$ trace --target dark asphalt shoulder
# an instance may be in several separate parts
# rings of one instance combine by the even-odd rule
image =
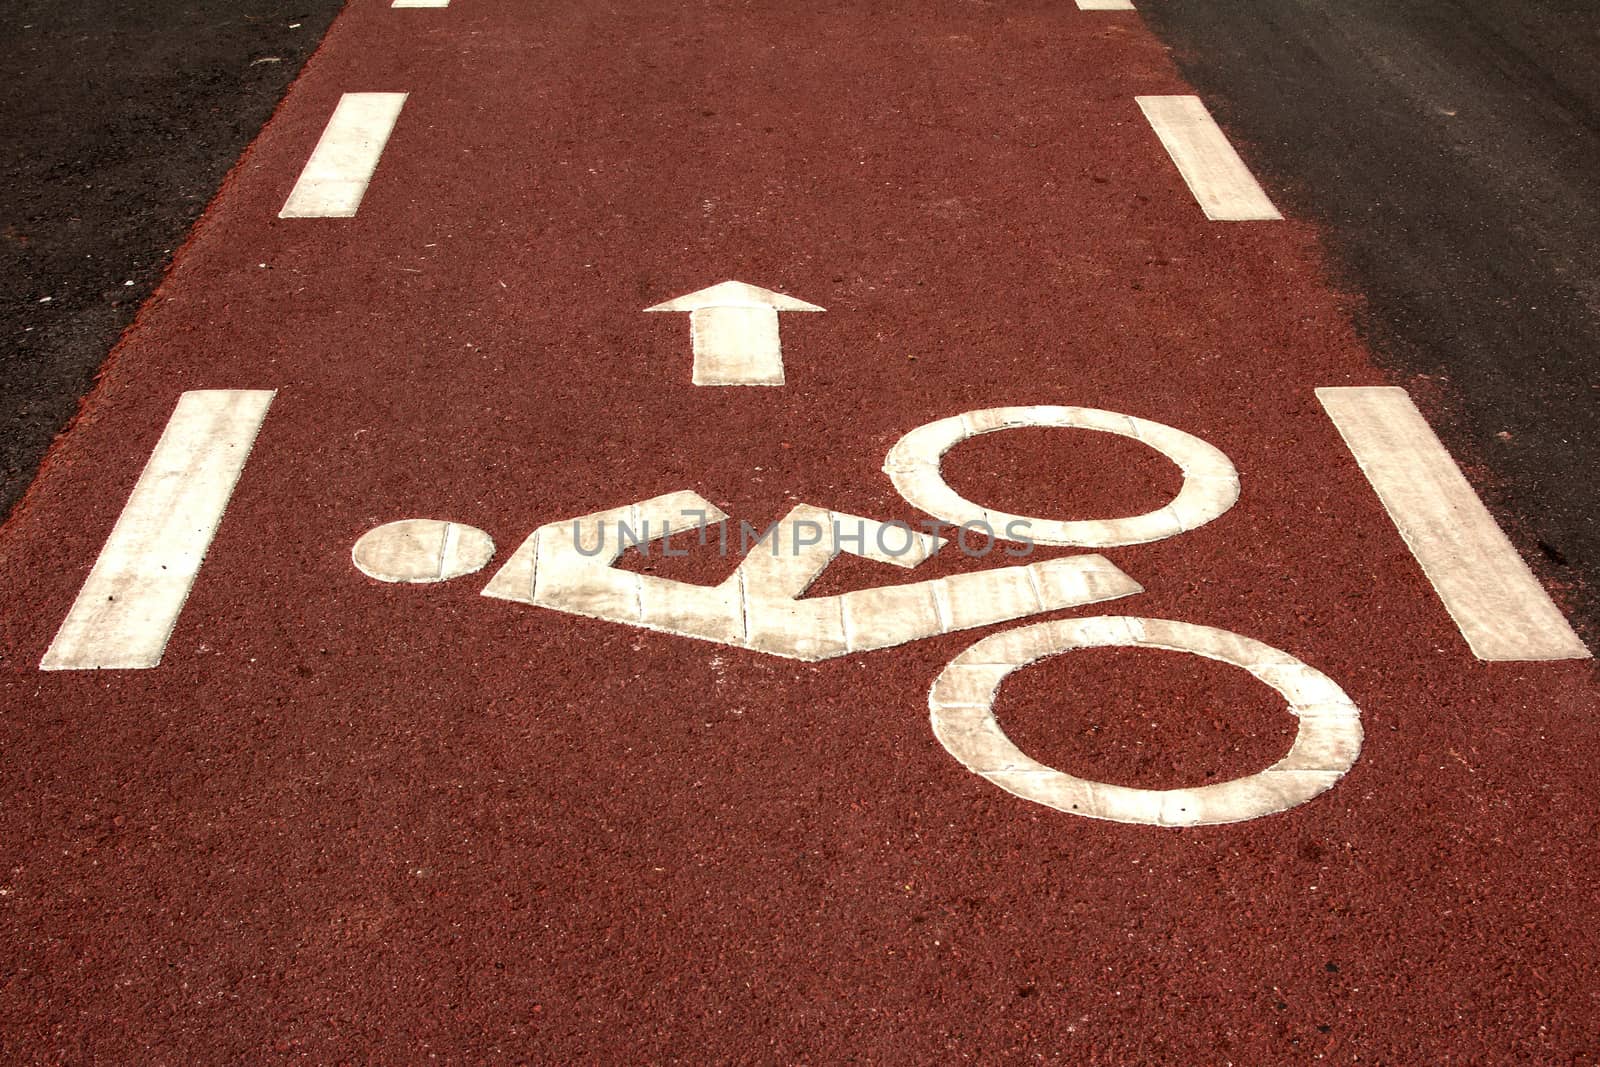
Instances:
[[[245,147],[263,125],[341,7],[339,0],[158,0],[137,4],[84,0],[68,4],[33,0],[8,0],[0,10],[6,46],[0,56],[0,236],[0,352],[0,515],[7,514],[28,485],[52,439],[70,419],[106,356]]]

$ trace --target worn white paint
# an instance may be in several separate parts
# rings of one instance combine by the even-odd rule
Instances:
[[[1088,11],[1130,11],[1135,9],[1131,0],[1076,0],[1078,9]]]
[[[368,531],[353,545],[352,558],[357,568],[369,576],[385,582],[421,584],[445,581],[476,572],[488,563],[494,552],[493,540],[483,531],[467,525],[432,519],[406,519],[385,524]]]
[[[803,593],[841,551],[913,568],[943,543],[927,534],[914,532],[905,553],[903,527],[882,541],[892,548],[857,549],[852,537],[864,528],[869,546],[878,546],[884,523],[801,504],[792,510],[765,539],[752,547],[734,574],[717,586],[701,586],[614,568],[624,546],[615,533],[620,523],[656,538],[683,531],[706,530],[708,538],[724,539],[711,529],[728,517],[699,495],[686,490],[536,529],[483,590],[483,595],[809,661],[888,647],[949,632],[1141,593],[1141,586],[1099,555],[1076,556],[822,597],[806,597]],[[836,523],[847,532],[843,539],[831,535]]]
[[[83,586],[40,664],[43,670],[133,669],[157,667],[273,398],[273,391],[209,390],[185,392],[179,401]]]
[[[644,309],[648,312],[687,312],[690,316],[693,357],[692,383],[701,386],[739,385],[760,386],[782,386],[785,382],[778,315],[780,311],[820,312],[826,309],[797,299],[737,281],[729,281]]]
[[[413,9],[448,8],[450,0],[393,0],[391,7]]]
[[[1315,392],[1476,657],[1488,661],[1521,661],[1587,658],[1591,655],[1506,537],[1404,389],[1391,387],[1320,388]]]
[[[1227,455],[1200,439],[1166,425],[1109,411],[1063,406],[1034,406],[977,410],[926,424],[904,435],[890,450],[883,468],[903,498],[917,508],[953,524],[984,523],[999,537],[1021,541],[1007,530],[1025,531],[1025,537],[1038,544],[1089,547],[1125,546],[1158,540],[1198,527],[1225,513],[1239,498],[1239,478]],[[1022,427],[1052,427],[1097,430],[1140,441],[1171,459],[1183,471],[1184,483],[1178,495],[1168,505],[1143,515],[1112,519],[1063,521],[1022,516],[980,506],[960,496],[944,481],[940,467],[943,454],[972,436]]]
[[[404,93],[377,92],[344,94],[280,213],[280,218],[349,217],[355,216],[408,94]]]
[[[1140,96],[1137,102],[1208,218],[1220,221],[1259,221],[1283,218],[1197,96]]]
[[[1287,653],[1228,631],[1176,621],[1110,616],[1041,622],[995,634],[958,655],[935,680],[929,696],[931,724],[938,739],[964,766],[1013,794],[1060,811],[1119,822],[1179,826],[1238,822],[1277,813],[1302,804],[1330,788],[1358,759],[1363,738],[1358,708],[1332,680]],[[1200,655],[1242,668],[1283,695],[1299,724],[1295,741],[1284,758],[1252,776],[1198,787],[1162,790],[1139,789],[1078,778],[1042,764],[1022,752],[1008,738],[993,715],[998,688],[1011,673],[1041,659],[1075,649],[1106,647],[1162,649]]]

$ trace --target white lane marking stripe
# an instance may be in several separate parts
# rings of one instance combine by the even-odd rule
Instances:
[[[1134,10],[1134,5],[1128,0],[1076,0],[1078,9],[1087,11],[1098,10]]]
[[[322,135],[279,214],[281,218],[354,217],[408,94],[404,93],[348,93],[343,95]]]
[[[1283,218],[1197,96],[1142,96],[1135,99],[1208,218],[1217,221],[1263,221]]]
[[[1317,388],[1318,397],[1477,658],[1491,662],[1588,658],[1590,654],[1505,536],[1403,388],[1390,387]]]
[[[449,0],[393,0],[391,8],[446,8],[449,4]]]
[[[213,390],[184,392],[90,573],[39,666],[45,670],[150,668],[158,664],[274,396],[272,391]]]

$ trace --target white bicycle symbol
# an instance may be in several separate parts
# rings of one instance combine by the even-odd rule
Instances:
[[[988,636],[954,658],[935,679],[928,696],[933,733],[965,767],[1017,796],[1067,813],[1120,822],[1180,826],[1238,822],[1289,810],[1330,789],[1358,759],[1363,738],[1359,709],[1334,681],[1290,654],[1234,632],[1184,622],[1123,615],[1041,621]],[[947,543],[901,523],[884,523],[801,504],[761,536],[732,576],[716,586],[703,586],[615,568],[632,532],[634,545],[687,532],[726,529],[727,515],[690,490],[538,527],[484,587],[483,595],[801,660],[819,660],[1124,597],[1144,590],[1102,555],[1081,555],[823,597],[804,597],[805,591],[841,551],[912,569]],[[1001,539],[1025,528],[1033,543],[1090,548],[1126,546],[1165,539],[1212,521],[1238,502],[1240,480],[1231,460],[1207,442],[1163,424],[1103,410],[1058,406],[988,408],[925,424],[902,437],[890,451],[883,468],[905,501],[956,529],[983,529]],[[1013,745],[994,716],[995,694],[1008,675],[1042,659],[1079,649],[1105,647],[1161,649],[1199,655],[1241,668],[1282,695],[1299,725],[1285,758],[1252,775],[1200,787],[1152,790],[1086,780],[1041,764]],[[1170,503],[1145,515],[1103,520],[1048,521],[986,509],[960,496],[945,482],[939,466],[946,451],[972,436],[1022,427],[1059,427],[1104,431],[1138,441],[1165,455],[1183,471],[1183,487]],[[488,563],[495,549],[488,535],[467,525],[410,518],[378,527],[357,540],[352,556],[362,572],[385,581],[435,582],[472,573]]]

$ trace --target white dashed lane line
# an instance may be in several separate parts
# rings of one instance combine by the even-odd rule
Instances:
[[[280,218],[355,217],[406,98],[407,93],[348,93],[343,96],[280,213]]]
[[[449,6],[450,0],[393,0],[391,8],[445,8]]]
[[[1486,661],[1525,661],[1588,658],[1590,654],[1496,523],[1404,390],[1391,387],[1318,388],[1317,395],[1475,655]]]
[[[1224,453],[1203,441],[1170,426],[1109,411],[1075,407],[1041,405],[983,409],[925,424],[902,437],[890,450],[883,468],[903,498],[917,508],[957,526],[974,522],[1008,537],[1013,528],[1024,532],[1032,544],[1104,548],[1141,544],[1172,537],[1205,524],[1227,512],[1239,499],[1240,485],[1236,468]],[[1095,430],[1137,440],[1172,460],[1184,474],[1183,486],[1173,501],[1152,512],[1124,518],[1063,521],[1027,517],[988,508],[961,497],[944,479],[940,469],[944,454],[974,436],[1023,427],[1056,427]]]
[[[1131,0],[1076,0],[1077,6],[1080,10],[1091,11],[1125,11],[1134,10],[1134,6]]]
[[[79,594],[39,666],[45,670],[153,668],[158,665],[273,398],[272,391],[213,390],[184,392]]]
[[[1217,221],[1268,221],[1282,218],[1201,101],[1195,96],[1140,96],[1137,102],[1208,218]]]

